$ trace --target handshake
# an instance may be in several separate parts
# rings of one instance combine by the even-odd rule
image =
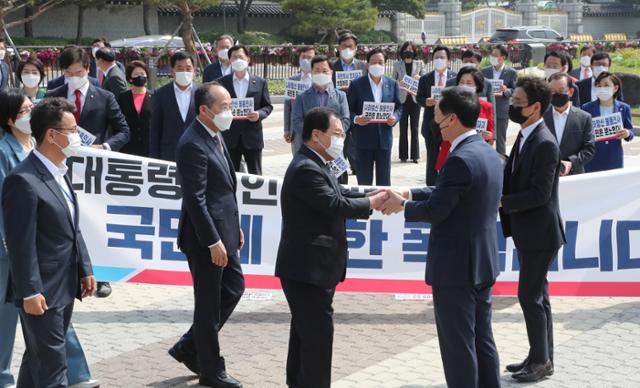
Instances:
[[[367,194],[370,202],[370,208],[381,212],[385,215],[391,215],[403,211],[403,202],[409,199],[409,191],[407,190],[403,191],[395,190],[391,188],[385,188],[376,190]]]

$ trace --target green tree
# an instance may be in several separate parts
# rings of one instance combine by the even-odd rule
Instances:
[[[426,1],[422,0],[372,0],[372,5],[376,7],[380,11],[387,10],[391,10],[406,13],[411,15],[419,19],[423,19],[426,12]]]
[[[294,15],[296,22],[294,29],[301,33],[318,33],[323,34],[322,42],[334,43],[340,32],[347,29],[357,33],[370,30],[375,26],[378,14],[378,10],[372,6],[370,0],[314,0],[312,3],[307,0],[283,0],[282,5],[284,10]]]
[[[4,30],[30,22],[49,9],[62,3],[64,0],[47,0],[43,1],[35,0],[0,0],[0,37],[4,37]],[[19,11],[23,12],[23,16],[9,22],[5,22],[5,20],[8,16]],[[31,8],[28,13],[24,13],[25,9],[31,6]]]

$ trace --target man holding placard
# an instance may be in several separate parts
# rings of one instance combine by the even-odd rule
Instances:
[[[219,82],[225,87],[232,97],[233,101],[233,110],[234,120],[229,130],[223,133],[223,136],[233,162],[235,171],[240,171],[241,162],[244,157],[249,174],[262,175],[262,150],[264,146],[262,121],[269,116],[273,109],[271,103],[266,80],[254,75],[250,75],[248,69],[250,58],[247,48],[239,44],[229,49],[228,53],[233,71],[232,74],[220,78]]]
[[[356,146],[356,173],[359,185],[372,185],[374,166],[375,165],[376,186],[390,186],[390,168],[393,137],[392,128],[400,118],[402,110],[399,95],[398,82],[384,75],[385,56],[381,49],[375,48],[368,53],[368,76],[362,77],[354,81],[350,86],[347,95],[351,117],[354,123],[353,134]]]
[[[301,94],[309,88],[312,83],[311,66],[311,62],[316,54],[315,48],[310,46],[299,48],[299,63],[300,73],[288,78],[285,82],[284,120],[284,138],[287,143],[291,143],[292,141],[291,129],[292,111],[292,107],[298,95]],[[296,153],[295,152],[292,145],[292,153]]]

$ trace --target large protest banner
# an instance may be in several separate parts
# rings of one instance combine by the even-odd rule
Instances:
[[[191,282],[185,256],[177,250],[176,241],[181,202],[181,193],[174,163],[94,149],[85,148],[82,156],[68,159],[73,185],[80,201],[82,233],[87,243],[99,280],[122,281],[185,285]],[[567,244],[561,249],[549,275],[551,293],[555,295],[587,295],[640,296],[640,169],[634,168],[560,178],[561,210],[566,229]],[[404,222],[402,215],[387,217],[375,212],[369,221],[351,220],[347,222],[349,253],[347,280],[339,289],[345,291],[368,292],[427,293],[431,291],[423,282],[428,249],[429,224]],[[281,228],[280,197],[281,179],[239,174],[237,194],[241,225],[244,231],[246,244],[240,253],[248,288],[279,288],[279,282],[273,275]],[[512,240],[502,238],[501,227],[497,219],[501,273],[493,293],[497,295],[514,295],[517,289],[518,262]]]

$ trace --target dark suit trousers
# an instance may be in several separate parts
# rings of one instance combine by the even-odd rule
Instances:
[[[524,251],[518,250],[518,256],[520,263],[520,267],[518,291],[518,298],[524,315],[530,348],[528,357],[531,362],[538,363],[543,363],[549,360],[553,360],[553,338],[552,315],[548,291],[547,272],[558,250],[546,251]]]
[[[238,303],[244,291],[244,279],[238,257],[234,255],[229,257],[227,268],[222,268],[214,265],[210,258],[208,248],[195,254],[187,253],[188,261],[193,280],[195,305],[193,326],[183,336],[179,342],[187,353],[197,354],[201,375],[208,377],[214,377],[218,371],[225,369],[224,360],[220,355],[220,350],[218,334]]]
[[[21,323],[26,346],[19,373],[17,388],[45,388],[68,387],[67,372],[67,360],[65,348],[65,337],[72,314],[74,304],[73,302],[65,306],[50,309],[40,316],[30,315],[20,310]]]
[[[359,185],[373,185],[373,181],[374,163],[375,165],[375,186],[390,186],[391,151],[392,150],[374,149],[376,150],[358,149],[357,148],[356,161],[357,166],[356,171],[357,180]]]
[[[506,138],[509,121],[509,118],[499,118],[495,120],[495,132],[494,134],[496,146],[496,150],[499,154],[504,155],[508,155],[506,149]]]
[[[229,148],[228,150],[236,172],[240,172],[241,162],[243,155],[247,168],[249,174],[262,175],[262,149],[246,149],[240,141],[237,148]]]
[[[355,172],[356,171],[356,144],[353,135],[352,131],[347,131],[345,135],[345,139],[343,152],[343,156],[347,158],[351,166],[351,170]]]
[[[404,104],[401,117],[400,124],[399,151],[399,158],[402,160],[408,160],[408,132],[410,128],[410,135],[411,133],[410,157],[412,160],[416,160],[420,158],[418,127],[421,107],[414,102],[410,95],[408,95]]]
[[[492,284],[476,286],[433,287],[433,300],[438,337],[447,385],[450,388],[466,388],[475,387],[488,388],[500,386],[499,358],[493,336],[491,323],[492,311]]]
[[[333,311],[332,304],[335,288],[325,289],[311,284],[281,279],[281,284],[291,312],[291,322],[286,371],[286,382],[289,387],[302,388],[329,388],[331,381],[332,348],[334,331],[333,322]]]
[[[427,155],[426,168],[426,186],[435,186],[437,175],[436,166],[439,149],[441,142],[441,136],[433,134],[438,125],[432,120],[426,123],[423,122],[423,126],[427,125],[426,131],[422,132],[426,133],[425,142]]]

